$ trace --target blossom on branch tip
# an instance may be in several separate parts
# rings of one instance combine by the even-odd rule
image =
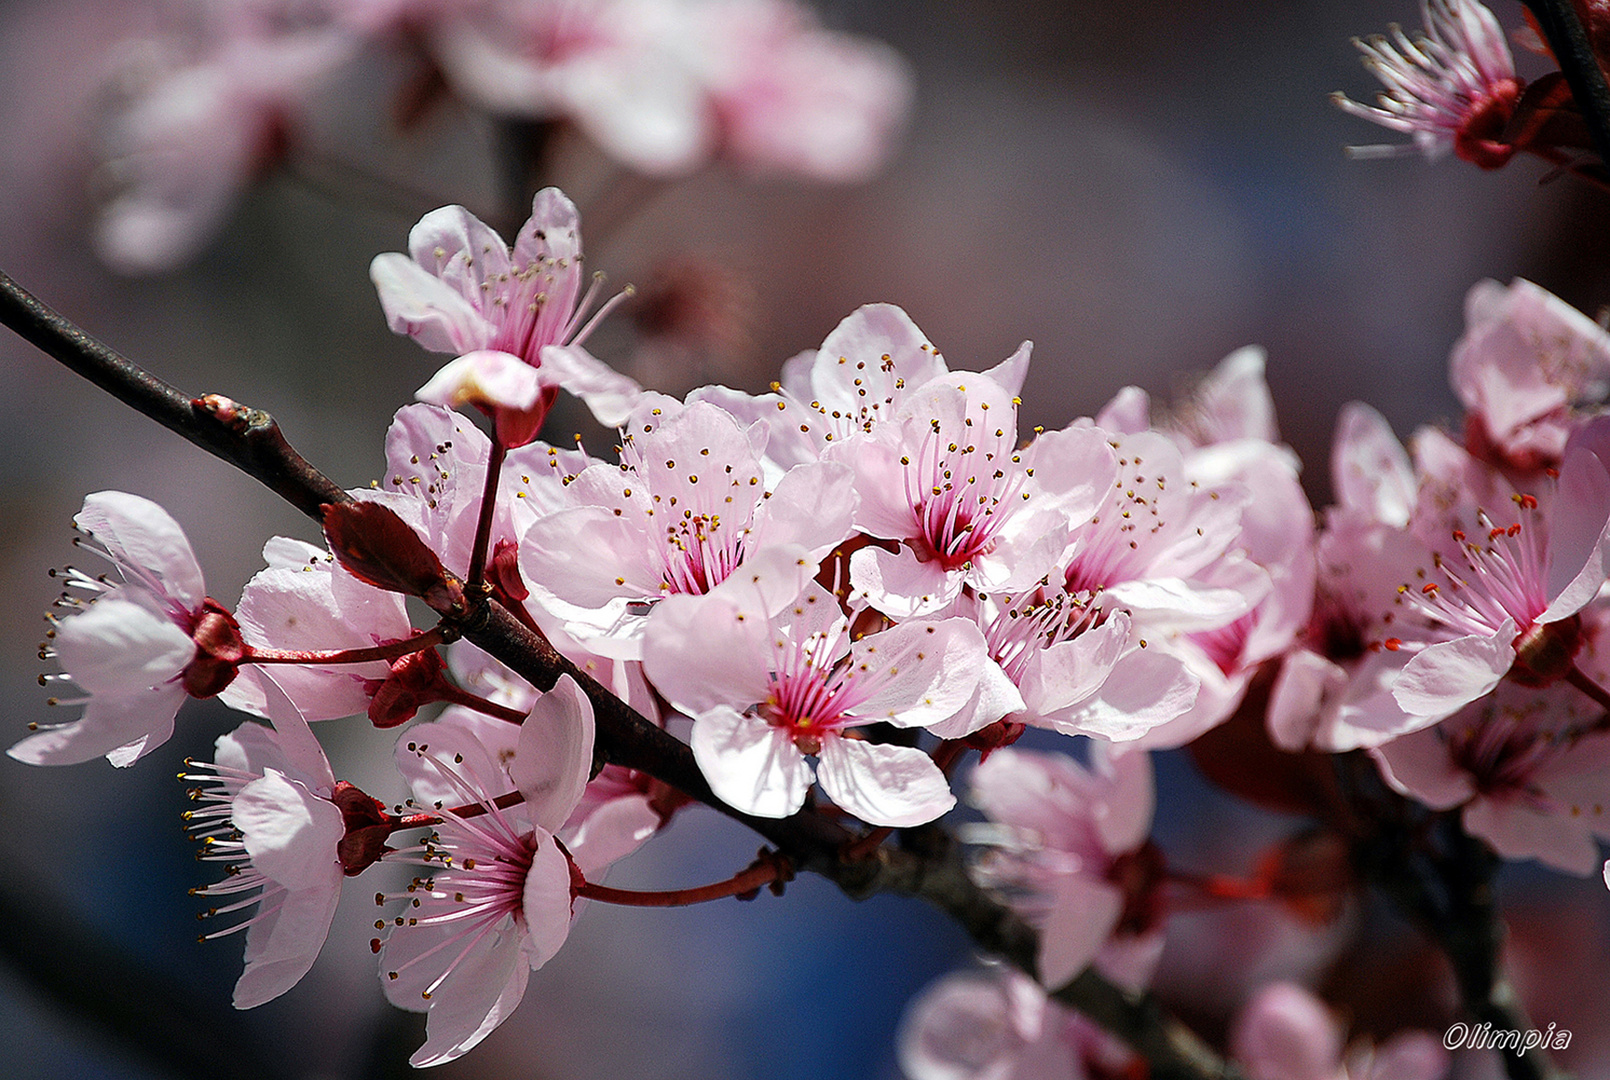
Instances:
[[[1148,841],[1155,799],[1150,758],[1145,750],[1116,752],[1098,741],[1091,745],[1092,763],[1088,769],[1067,756],[1004,748],[993,753],[973,771],[969,799],[989,820],[963,834],[986,847],[972,870],[979,883],[1003,895],[1011,905],[1040,930],[1037,964],[1040,983],[1052,989],[1062,986],[1093,962],[1104,975],[1134,990],[1146,986],[1161,952],[1161,855]]]
[[[210,697],[225,689],[236,676],[245,646],[233,615],[206,595],[202,574],[183,531],[167,512],[149,500],[123,492],[107,491],[89,495],[74,522],[86,536],[77,545],[112,562],[120,582],[69,568],[62,574],[67,585],[56,606],[77,614],[47,617],[53,625],[40,656],[58,659],[64,670],[60,675],[42,677],[42,681],[70,679],[86,692],[80,699],[50,699],[52,704],[83,704],[86,710],[78,720],[40,728],[7,751],[12,758],[33,764],[75,764],[103,755],[116,766],[127,766],[167,740],[185,696]]]
[[[415,338],[424,348],[460,356],[420,390],[421,399],[437,404],[470,403],[493,416],[504,446],[522,446],[533,438],[560,388],[582,398],[606,427],[621,423],[641,391],[635,382],[611,370],[582,347],[596,322],[627,293],[619,294],[594,313],[592,307],[603,278],[595,276],[585,293],[578,213],[573,203],[556,188],[538,191],[531,213],[511,249],[497,233],[461,206],[442,207],[424,216],[409,233],[409,254],[382,253],[371,262],[371,274],[391,329]],[[512,366],[518,362],[534,370],[535,382]]]
[[[1333,103],[1348,113],[1412,136],[1415,146],[1430,159],[1452,151],[1461,158],[1488,169],[1503,166],[1518,149],[1503,140],[1505,125],[1513,114],[1523,88],[1502,30],[1492,12],[1477,0],[1421,0],[1426,33],[1411,38],[1394,25],[1388,36],[1353,41],[1364,55],[1364,64],[1386,87],[1373,106],[1356,103],[1339,92],[1332,95]],[[1355,157],[1397,154],[1399,146],[1352,147]]]

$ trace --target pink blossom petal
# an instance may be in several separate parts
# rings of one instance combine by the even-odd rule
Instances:
[[[553,833],[562,827],[580,801],[593,763],[594,717],[592,705],[570,674],[563,674],[553,688],[539,698],[521,728],[516,755],[510,767],[511,776],[524,797],[533,823]]]
[[[783,475],[757,509],[749,540],[757,547],[796,543],[808,550],[812,561],[818,561],[851,535],[858,499],[854,488],[856,472],[847,466],[826,462],[798,465]]]
[[[932,821],[955,807],[955,799],[943,774],[927,753],[913,747],[871,743],[858,739],[836,736],[823,740],[818,775],[824,792],[837,804],[870,825],[908,827]]]
[[[426,1043],[408,1059],[412,1066],[422,1068],[451,1061],[472,1049],[511,1014],[523,996],[531,969],[524,959],[519,928],[510,924],[491,932],[474,945],[429,1000],[421,997],[423,989],[441,972],[428,961],[400,971],[398,980],[382,979],[389,1001],[400,1007],[417,1011],[428,1010]],[[434,932],[394,933],[382,951],[382,967],[396,970],[413,957],[432,947],[458,929],[450,926],[445,931],[431,928]],[[448,945],[443,951],[451,958],[462,946]]]
[[[74,520],[76,527],[93,535],[132,580],[154,588],[193,612],[206,596],[201,570],[185,535],[173,517],[151,500],[119,491],[104,491],[88,495]]]
[[[673,596],[660,603],[646,632],[643,649],[644,670],[649,679],[675,707],[693,716],[719,706],[740,704],[745,707],[764,698],[767,693],[771,634],[758,597],[742,608],[726,595],[701,598]]]
[[[1436,728],[1426,728],[1400,737],[1375,747],[1370,752],[1381,769],[1383,777],[1394,790],[1414,798],[1435,810],[1444,810],[1464,803],[1477,794],[1471,774],[1454,765],[1445,741]]]
[[[99,597],[81,613],[60,621],[53,644],[62,667],[81,686],[95,695],[124,695],[143,691],[176,678],[196,654],[196,642],[165,612],[158,610],[156,599],[143,589],[127,585]]]
[[[115,766],[124,768],[171,737],[176,712],[186,696],[181,684],[173,682],[123,696],[93,696],[79,719],[60,725],[43,726],[10,748],[7,754],[17,760],[36,765],[75,765],[104,755]]]
[[[457,290],[407,256],[396,252],[378,254],[371,262],[370,277],[377,290],[388,325],[392,331],[412,337],[429,351],[460,354],[486,347],[494,335],[494,327],[478,309]]]
[[[813,769],[785,732],[772,727],[759,717],[746,716],[725,705],[705,712],[695,720],[690,739],[696,760],[715,794],[735,809],[760,817],[783,818],[799,810],[813,779]]]
[[[1058,988],[1070,981],[1085,969],[1117,926],[1123,907],[1122,893],[1112,885],[1080,876],[1068,875],[1057,881],[1051,907],[1042,926],[1037,962],[1041,983],[1049,989]]]
[[[1339,693],[1347,684],[1347,674],[1339,665],[1307,649],[1297,648],[1285,655],[1272,690],[1266,718],[1271,739],[1277,747],[1290,752],[1299,752],[1316,744],[1323,717],[1322,709],[1326,699]]]
[[[1592,421],[1582,436],[1584,443],[1569,444],[1560,471],[1556,497],[1550,509],[1548,547],[1549,560],[1548,607],[1536,620],[1541,623],[1553,622],[1576,613],[1594,597],[1606,580],[1610,539],[1610,473],[1598,455],[1588,448],[1601,437],[1600,431],[1610,431],[1610,417]]]
[[[498,295],[490,285],[511,272],[509,249],[497,232],[463,207],[454,205],[431,210],[413,226],[409,235],[409,254],[418,265],[433,273],[476,310],[483,312],[489,296]]]
[[[1446,716],[1491,691],[1511,668],[1515,656],[1513,646],[1517,633],[1515,620],[1508,618],[1492,636],[1472,635],[1426,646],[1404,668],[1393,687],[1393,697],[1406,712],[1421,716]]]
[[[959,597],[965,582],[961,574],[946,572],[936,559],[922,560],[908,547],[902,545],[897,553],[876,547],[863,547],[850,555],[851,584],[856,594],[879,611],[894,619],[904,619],[937,612]]]
[[[1095,426],[1102,430],[1128,436],[1147,430],[1151,427],[1149,394],[1141,387],[1127,386],[1122,388],[1095,417]]]
[[[1263,988],[1238,1016],[1231,1035],[1231,1054],[1246,1068],[1252,1080],[1337,1080],[1341,1065],[1342,1029],[1321,1001],[1301,987],[1287,983],[1276,983]]]
[[[584,875],[592,880],[601,875],[608,866],[634,851],[658,830],[661,823],[659,813],[649,803],[646,795],[629,795],[613,798],[588,814],[565,845]]]
[[[230,819],[243,835],[244,844],[254,866],[275,882],[293,891],[315,888],[338,889],[342,871],[335,850],[345,831],[341,812],[330,800],[286,779],[283,774],[272,769],[243,787],[234,800]]]
[[[310,969],[323,947],[339,901],[341,876],[338,868],[332,885],[295,890],[269,901],[278,909],[263,912],[247,931],[244,970],[234,987],[232,1002],[236,1009],[254,1008],[278,997],[293,987]]]
[[[867,666],[878,672],[878,682],[856,710],[857,716],[872,720],[884,720],[901,727],[918,727],[948,719],[972,699],[988,659],[988,649],[978,625],[969,619],[955,618],[934,622],[916,621],[901,624],[857,641],[851,648],[850,663],[852,670]]]
[[[552,839],[538,831],[539,845],[534,853],[523,890],[522,910],[528,938],[524,957],[532,970],[540,968],[559,951],[568,936],[572,920],[573,894],[569,860]]]
[[[981,374],[1000,386],[1009,395],[1015,396],[1020,395],[1030,360],[1032,342],[1024,341],[1011,356],[991,368],[984,370]]]
[[[1032,655],[1024,670],[1022,688],[1026,706],[1046,717],[1054,717],[1078,706],[1096,693],[1112,673],[1128,645],[1131,623],[1128,614],[1120,611],[1099,625],[1088,629],[1073,638],[1056,643]]]
[[[1195,703],[1201,681],[1180,659],[1154,646],[1147,649],[1134,649],[1121,658],[1096,697],[1052,719],[1051,727],[1068,734],[1087,734],[1115,741],[1135,740],[1155,727],[1184,713]]]
[[[1098,806],[1092,808],[1095,827],[1107,852],[1117,854],[1138,849],[1150,834],[1155,805],[1155,793],[1150,754],[1143,750],[1097,742],[1091,746],[1092,765],[1108,782],[1107,795]]]
[[[611,429],[623,425],[644,394],[643,388],[634,380],[618,372],[593,356],[580,345],[545,345],[540,353],[541,365],[538,371],[543,385],[558,386],[584,401],[599,424]]]
[[[526,411],[535,406],[543,390],[538,370],[512,354],[496,350],[482,349],[460,356],[442,367],[415,394],[417,400],[445,407],[475,406],[484,410],[503,409]]]
[[[1465,807],[1462,820],[1467,833],[1487,840],[1502,857],[1513,860],[1535,858],[1550,866],[1568,873],[1587,876],[1599,862],[1598,847],[1587,829],[1569,820],[1561,821],[1555,813],[1527,805],[1523,799],[1486,797],[1476,799]]]

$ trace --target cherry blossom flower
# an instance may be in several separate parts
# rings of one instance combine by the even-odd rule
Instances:
[[[84,698],[51,699],[53,704],[84,704],[84,714],[73,722],[43,726],[7,751],[15,759],[33,764],[75,764],[103,755],[116,766],[127,766],[169,739],[176,714],[186,696],[207,697],[220,693],[234,677],[245,648],[231,613],[206,596],[202,575],[184,532],[164,509],[143,498],[114,490],[89,495],[74,522],[87,538],[76,541],[81,548],[111,561],[121,583],[70,568],[64,574],[66,589],[57,606],[77,612],[61,619],[51,616],[50,642],[40,652],[58,660],[65,672],[47,679],[70,679],[85,691]]]
[[[781,170],[832,181],[864,180],[886,161],[911,100],[910,76],[902,59],[881,44],[821,29],[807,7],[783,0],[493,0],[458,18],[439,20],[429,39],[455,91],[500,113],[572,121],[607,153],[635,170],[662,176],[684,174],[718,156],[750,168]]]
[[[1505,679],[1488,694],[1438,724],[1382,744],[1371,751],[1390,786],[1436,810],[1459,808],[1465,830],[1488,841],[1505,859],[1535,858],[1563,872],[1589,875],[1600,863],[1595,837],[1610,839],[1610,736],[1602,728],[1603,709],[1572,686],[1561,683],[1546,687],[1530,687]],[[1598,604],[1584,614],[1586,644],[1577,661],[1590,677],[1600,681],[1610,675],[1610,658],[1604,655],[1607,612]]]
[[[742,568],[760,564],[811,567],[850,535],[855,499],[849,466],[812,461],[793,467],[773,485],[766,485],[752,437],[764,437],[764,428],[743,429],[731,415],[711,403],[697,402],[640,423],[622,439],[620,466],[598,463],[568,481],[565,494],[573,507],[536,520],[520,537],[520,570],[537,599],[588,647],[635,660],[646,621],[632,616],[665,596],[715,593]],[[798,590],[786,591],[774,599],[779,608]]]
[[[1325,1005],[1306,990],[1292,983],[1272,983],[1260,990],[1238,1015],[1231,1032],[1231,1054],[1253,1080],[1443,1080],[1452,1062],[1439,1039],[1423,1031],[1403,1031],[1377,1047],[1362,1040],[1344,1051],[1343,1029]]]
[[[677,708],[695,718],[691,739],[694,755],[716,794],[738,810],[763,817],[783,818],[800,809],[814,778],[833,801],[871,825],[910,826],[935,819],[955,804],[943,773],[921,749],[860,739],[853,729],[882,721],[907,729],[941,723],[966,710],[969,718],[955,726],[969,732],[1000,718],[998,710],[1021,708],[1021,701],[991,699],[992,708],[980,708],[978,687],[989,658],[977,626],[967,620],[911,621],[852,642],[849,624],[832,595],[812,581],[778,616],[771,616],[767,585],[704,597],[674,596],[664,601],[645,632],[644,665],[651,682]],[[806,755],[820,759],[814,770]]]
[[[426,1042],[409,1060],[420,1068],[453,1060],[476,1045],[512,1012],[523,994],[530,973],[556,954],[568,935],[573,914],[574,863],[554,838],[582,798],[592,761],[594,732],[591,704],[572,679],[563,675],[553,689],[539,699],[521,729],[511,771],[524,802],[506,811],[493,800],[505,792],[481,786],[486,778],[461,769],[454,759],[457,749],[414,744],[409,776],[434,775],[433,786],[445,782],[455,794],[454,807],[430,805],[441,821],[421,849],[397,854],[424,862],[433,871],[396,895],[376,897],[379,902],[402,901],[405,913],[393,918],[388,936],[372,943],[381,958],[382,982],[389,1001],[403,1008],[427,1012]]]
[[[763,453],[769,482],[793,465],[820,459],[826,449],[870,434],[894,417],[910,394],[950,371],[941,354],[902,309],[888,304],[867,304],[842,320],[817,349],[803,352],[787,361],[771,393],[753,397],[724,387],[704,387],[689,395],[689,400],[708,400],[720,405],[743,422],[764,421],[770,432]],[[1005,361],[981,373],[1011,396],[1020,393],[1030,354],[1026,344]]]
[[[1417,504],[1418,486],[1408,455],[1381,414],[1361,403],[1349,403],[1340,414],[1332,450],[1332,484],[1341,505],[1327,509],[1325,528],[1317,543],[1317,579],[1313,610],[1297,644],[1284,657],[1272,691],[1267,720],[1274,744],[1293,751],[1310,747],[1336,752],[1367,747],[1435,722],[1436,716],[1408,711],[1390,693],[1400,673],[1414,653],[1387,646],[1401,630],[1397,602],[1405,568],[1426,557],[1425,548],[1407,529]]]
[[[636,850],[665,824],[678,803],[666,787],[639,771],[609,764],[590,781],[576,808],[556,834],[575,864],[589,880],[600,880],[610,865]],[[456,704],[445,709],[434,721],[413,726],[397,750],[399,767],[410,777],[416,801],[426,805],[453,800],[458,792],[451,777],[417,767],[417,755],[408,745],[428,745],[436,757],[448,756],[478,790],[512,790],[518,787],[511,768],[519,752],[520,727]],[[460,685],[516,712],[529,713],[541,697],[534,688],[470,643],[460,641],[449,650],[449,666]],[[641,674],[641,665],[589,656],[558,637],[555,646],[645,716],[656,717],[659,707]]]
[[[1042,727],[1069,735],[1139,733],[1154,730],[1193,708],[1201,682],[1175,656],[1137,645],[1127,611],[1104,613],[1086,597],[1039,586],[1016,594],[964,595],[940,614],[969,618],[979,626],[994,664],[986,666],[981,681],[981,700],[1009,699],[997,681],[1003,679],[1020,694],[1024,706],[1005,717],[1012,724]],[[954,721],[928,726],[933,733],[944,738],[962,738],[969,714],[961,714]]]
[[[343,569],[326,549],[287,537],[270,539],[263,552],[268,567],[254,576],[244,589],[236,613],[246,643],[256,649],[329,651],[366,648],[407,639],[412,633],[402,595],[368,586]],[[306,720],[324,720],[367,712],[377,689],[393,672],[384,659],[364,663],[328,665],[292,663],[276,664],[271,677],[262,666],[248,665],[221,697],[230,706],[278,721],[285,718],[270,711],[271,702],[288,701]]]
[[[1484,168],[1500,168],[1516,150],[1502,140],[1505,124],[1513,113],[1522,90],[1502,28],[1491,11],[1476,0],[1421,0],[1426,33],[1412,39],[1394,26],[1390,36],[1355,41],[1367,67],[1386,87],[1374,106],[1357,103],[1338,92],[1332,95],[1333,102],[1348,113],[1412,136],[1414,145],[1430,159],[1450,152]],[[1385,155],[1398,152],[1396,147],[1354,147],[1353,154]]]
[[[1600,452],[1610,449],[1610,418],[1601,418],[1581,427],[1567,448],[1546,515],[1535,496],[1511,494],[1512,511],[1475,509],[1468,527],[1451,531],[1452,543],[1434,551],[1431,568],[1417,571],[1418,583],[1404,588],[1404,599],[1440,625],[1444,640],[1431,640],[1405,667],[1393,686],[1393,695],[1406,711],[1443,717],[1490,691],[1507,674],[1545,684],[1566,675],[1580,641],[1576,613],[1596,595],[1605,581],[1610,530],[1610,477]]]
[[[573,203],[557,189],[547,188],[535,194],[531,218],[521,227],[512,250],[493,230],[460,206],[443,207],[424,216],[409,234],[409,255],[387,252],[375,257],[370,269],[391,329],[414,338],[429,350],[460,354],[419,392],[433,404],[474,404],[494,417],[503,445],[521,446],[532,439],[561,387],[585,400],[600,422],[612,427],[623,421],[640,388],[591,356],[582,346],[597,321],[616,302],[612,300],[587,320],[601,280],[596,278],[584,297],[579,217]],[[513,361],[535,370],[535,381]]]
[[[994,752],[973,770],[969,798],[990,820],[965,835],[988,846],[974,868],[979,883],[1000,893],[1041,931],[1037,965],[1041,984],[1059,988],[1093,963],[1104,975],[1134,989],[1147,985],[1160,953],[1162,941],[1157,892],[1161,858],[1147,843],[1154,806],[1152,771],[1146,751],[1115,752],[1097,741],[1091,745],[1092,767],[1087,769],[1067,756],[1004,748]]]
[[[1560,464],[1568,437],[1578,421],[1572,410],[1580,403],[1603,400],[1610,377],[1610,334],[1580,312],[1532,283],[1518,278],[1507,287],[1490,280],[1479,282],[1468,292],[1465,304],[1466,328],[1450,356],[1450,379],[1466,410],[1465,439],[1467,450],[1499,467],[1532,472]]]
[[[234,1005],[240,1009],[252,1008],[285,993],[309,970],[326,939],[339,896],[344,870],[339,848],[347,830],[342,809],[335,800],[337,781],[306,724],[293,716],[280,727],[288,736],[252,721],[217,739],[214,763],[190,761],[184,779],[198,783],[189,795],[198,807],[185,813],[189,829],[203,844],[200,860],[225,864],[225,876],[220,882],[191,892],[217,902],[205,915],[212,917],[258,905],[254,917],[201,938],[208,941],[246,929],[245,969],[234,990]]]
[[[955,600],[963,589],[1020,591],[1049,574],[1067,545],[1071,527],[1089,522],[1116,478],[1116,458],[1103,432],[1091,427],[1069,429],[1018,453],[1015,397],[986,375],[945,375],[913,390],[886,423],[864,437],[823,451],[826,459],[854,462],[859,500],[856,525],[871,536],[901,543],[898,552],[871,545],[855,552],[850,559],[851,584],[857,596],[896,620],[934,612]]]
[[[1260,664],[1286,651],[1311,614],[1315,576],[1313,512],[1298,480],[1299,463],[1289,448],[1279,444],[1272,397],[1264,378],[1265,360],[1263,350],[1249,347],[1231,354],[1197,385],[1192,394],[1162,418],[1156,429],[1179,444],[1185,479],[1209,491],[1237,487],[1256,494],[1245,502],[1234,556],[1210,564],[1197,577],[1203,585],[1242,591],[1254,600],[1252,610],[1222,625],[1167,636],[1165,648],[1185,665],[1199,684],[1194,702],[1184,713],[1142,734],[1136,745],[1161,749],[1182,745],[1226,718],[1237,707]],[[1145,392],[1133,387],[1124,389],[1097,418],[1100,425],[1127,435],[1145,431],[1153,425]]]
[[[887,161],[912,100],[911,75],[902,57],[881,43],[821,28],[808,8],[791,0],[708,0],[685,5],[677,36],[668,39],[686,68],[696,74],[713,118],[714,148],[719,155],[751,169],[788,172],[820,180],[843,182],[869,179]]]

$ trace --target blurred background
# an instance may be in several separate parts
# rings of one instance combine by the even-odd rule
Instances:
[[[1331,107],[1330,91],[1376,92],[1348,38],[1420,18],[1410,0],[1094,3],[999,0],[842,0],[817,6],[827,25],[887,41],[913,65],[917,97],[902,149],[871,183],[833,186],[712,168],[670,185],[625,179],[579,139],[563,143],[544,177],[577,198],[589,264],[653,298],[597,334],[593,351],[647,384],[675,394],[710,381],[757,391],[861,303],[901,304],[956,368],[986,368],[1033,340],[1022,423],[1060,426],[1134,383],[1165,400],[1237,346],[1263,344],[1283,436],[1301,455],[1314,505],[1328,501],[1327,446],[1338,407],[1354,398],[1375,404],[1402,434],[1456,412],[1445,371],[1467,288],[1480,278],[1528,277],[1593,315],[1610,300],[1610,196],[1528,159],[1491,174],[1457,161],[1348,161],[1341,147],[1398,140]],[[401,249],[420,214],[449,201],[504,214],[488,122],[449,105],[399,134],[387,111],[408,73],[377,48],[321,89],[298,130],[300,155],[252,187],[196,259],[162,275],[118,276],[96,259],[91,235],[103,184],[94,143],[125,42],[164,25],[159,5],[128,0],[0,0],[0,268],[103,340],[190,393],[218,392],[272,412],[300,451],[346,487],[378,477],[389,416],[435,368],[437,359],[387,329],[366,270],[375,253]],[[188,702],[175,739],[135,768],[34,769],[0,757],[1,886],[0,1069],[13,1080],[188,1077],[357,1078],[403,1075],[421,1029],[383,1003],[367,943],[383,866],[350,885],[324,956],[295,991],[247,1015],[228,1008],[241,939],[198,945],[190,887],[209,879],[180,828],[184,786],[173,774],[236,722],[215,704]],[[558,958],[534,976],[520,1011],[469,1056],[434,1073],[449,1078],[894,1078],[898,1018],[916,990],[970,958],[966,938],[933,911],[894,899],[857,904],[806,878],[784,895],[667,912],[591,907]],[[232,605],[276,532],[316,540],[311,524],[247,480],[83,383],[9,334],[0,334],[1,743],[47,717],[35,651],[83,495],[111,487],[157,499],[187,528],[215,597]],[[1451,999],[1444,970],[1411,930],[1368,902],[1319,928],[1247,905],[1175,919],[1159,986],[1210,1037],[1256,984],[1280,974],[1321,986],[1361,1030],[1446,1026]],[[1534,1019],[1575,1033],[1563,1061],[1583,1077],[1610,1076],[1610,955],[1605,888],[1520,866],[1503,878],[1516,974]],[[1263,845],[1298,828],[1215,795],[1180,754],[1159,760],[1159,838],[1174,863],[1197,871],[1244,872]],[[671,888],[721,879],[751,859],[756,840],[709,812],[692,810],[610,879],[624,887]],[[389,801],[391,737],[354,720],[320,726],[340,775]],[[559,411],[547,437],[609,447],[579,413]],[[1494,7],[1507,29],[1522,25],[1518,2]],[[1478,1056],[1459,1075],[1486,1075]]]

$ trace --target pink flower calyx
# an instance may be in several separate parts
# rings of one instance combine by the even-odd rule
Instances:
[[[1356,103],[1338,91],[1331,100],[1347,113],[1413,136],[1414,143],[1427,157],[1436,157],[1452,150],[1458,157],[1490,170],[1504,165],[1519,148],[1500,139],[1523,90],[1501,27],[1491,11],[1475,0],[1421,0],[1426,32],[1412,38],[1394,25],[1389,35],[1353,41],[1364,55],[1364,65],[1387,87],[1373,106]],[[1407,146],[1350,147],[1354,157],[1395,155]]]

